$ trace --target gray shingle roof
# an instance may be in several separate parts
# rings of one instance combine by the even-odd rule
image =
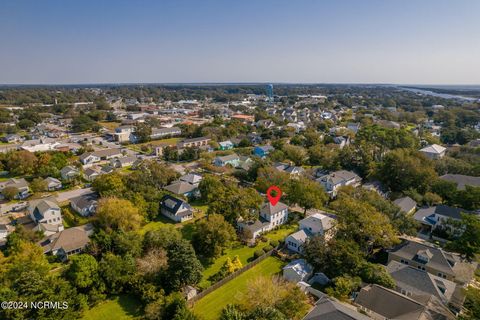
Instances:
[[[261,208],[261,213],[268,215],[272,215],[281,211],[288,208],[289,207],[285,204],[281,202],[278,202],[274,207],[270,202],[266,202]]]
[[[407,213],[414,209],[415,208],[417,204],[414,200],[407,196],[408,197],[403,197],[395,200],[394,203],[395,204],[399,207],[400,207],[401,211]]]

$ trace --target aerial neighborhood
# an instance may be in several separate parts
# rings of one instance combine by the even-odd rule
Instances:
[[[0,248],[0,282],[10,300],[31,300],[34,293],[46,300],[67,301],[70,307],[58,319],[82,318],[127,299],[140,319],[333,319],[477,319],[480,296],[480,101],[449,99],[411,91],[403,87],[328,85],[249,85],[202,86],[136,85],[77,87],[8,87],[0,89]],[[1,319],[42,319],[37,310],[0,310]]]

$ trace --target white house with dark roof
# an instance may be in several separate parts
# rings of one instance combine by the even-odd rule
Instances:
[[[446,148],[440,145],[434,144],[425,147],[419,150],[422,153],[428,158],[433,160],[440,159],[444,157],[446,153]]]
[[[189,220],[193,218],[193,210],[191,206],[186,202],[182,200],[169,195],[165,195],[160,202],[160,213],[163,215],[176,222],[183,222]]]

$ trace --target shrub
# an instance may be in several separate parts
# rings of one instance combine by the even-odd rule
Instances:
[[[277,240],[272,240],[271,239],[270,244],[272,247],[277,247],[279,245],[279,241]]]
[[[254,257],[255,259],[258,258],[264,254],[264,251],[262,250],[256,250],[254,253]]]
[[[270,245],[268,245],[264,247],[263,250],[265,252],[267,252],[273,249],[274,248]]]

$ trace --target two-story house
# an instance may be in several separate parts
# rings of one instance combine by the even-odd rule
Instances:
[[[284,224],[288,221],[288,206],[282,202],[278,202],[274,207],[270,202],[266,202],[261,208],[258,220],[250,221],[245,221],[242,219],[237,220],[237,226],[240,232],[242,232],[245,238],[254,239],[263,233],[269,231],[278,226]]]
[[[388,263],[395,261],[411,266],[420,270],[425,271],[441,278],[456,282],[462,284],[468,284],[473,278],[477,263],[464,261],[458,254],[452,253],[430,244],[410,240],[406,240],[402,243],[388,252]]]
[[[325,214],[319,213],[315,213],[299,221],[299,230],[296,232],[288,236],[285,240],[288,249],[295,252],[299,253],[303,253],[304,246],[308,239],[314,236],[324,236],[327,240],[331,238],[333,230],[335,219]]]
[[[339,170],[322,176],[315,180],[322,185],[322,186],[331,197],[335,197],[337,194],[339,188],[343,186],[351,186],[356,187],[360,185],[362,179],[358,175],[353,172],[344,170]]]
[[[176,222],[183,222],[189,220],[193,218],[193,210],[191,206],[186,202],[182,200],[169,195],[165,195],[160,202],[160,213],[163,215]]]
[[[229,165],[235,168],[236,167],[238,167],[240,163],[240,157],[236,154],[230,154],[232,155],[220,156],[215,158],[214,161],[213,160],[215,166],[222,167]]]
[[[62,219],[61,210],[60,208],[53,198],[47,198],[45,199],[35,200],[30,202],[28,209],[30,217],[36,225],[36,230],[43,231],[46,236],[64,230]]]
[[[420,223],[422,228],[421,233],[428,235],[433,231],[438,228],[446,227],[446,224],[449,220],[460,221],[462,213],[471,214],[476,214],[460,208],[452,207],[444,205],[438,205],[432,207],[422,208],[417,211],[414,215],[414,219]],[[451,229],[454,227],[449,225],[448,227],[449,229],[448,231],[453,233],[457,232],[461,232],[461,230],[455,229]]]

